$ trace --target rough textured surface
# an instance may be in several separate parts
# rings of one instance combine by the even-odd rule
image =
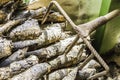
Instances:
[[[25,70],[38,63],[38,61],[39,61],[37,57],[33,55],[31,55],[31,56],[25,59],[18,61],[16,61],[10,64],[10,66],[2,68],[0,68],[0,80],[8,79],[13,76],[20,73]]]
[[[49,74],[48,75],[48,80],[61,80],[66,76],[68,76],[66,75],[74,69],[72,68],[66,68],[68,69],[63,69],[57,70]]]
[[[71,37],[70,37],[63,40],[61,40],[57,43],[53,45],[48,46],[47,48],[43,48],[33,51],[28,52],[24,55],[28,56],[34,54],[32,55],[37,55],[38,57],[42,59],[45,58],[46,59],[56,56],[63,54],[64,54],[64,50],[65,51],[67,47],[69,47],[71,43],[72,43],[75,38],[75,36]],[[81,38],[80,38],[78,42],[76,44],[82,43],[83,42]]]
[[[11,71],[9,67],[4,67],[6,68],[0,68],[0,80],[4,80],[10,78],[10,75]]]
[[[26,21],[22,24],[18,26],[10,32],[10,33],[9,37],[14,41],[26,40],[31,39],[35,39],[39,37],[41,33],[40,27],[37,20],[35,19],[30,19]]]
[[[38,79],[38,78],[43,76],[47,71],[48,73],[49,68],[50,70],[50,65],[47,63],[40,63],[42,64],[37,64],[30,68],[24,72],[18,75],[17,75],[10,79],[11,80],[34,80]]]
[[[10,68],[12,72],[12,74],[16,74],[21,72],[36,64],[38,64],[39,60],[37,57],[38,56],[31,55],[31,56],[25,59],[18,61],[16,61],[10,64]]]
[[[78,69],[79,68],[76,68],[70,72],[67,76],[66,76],[61,80],[75,80],[77,75]]]
[[[23,48],[25,49],[19,49],[19,50],[15,52],[6,59],[4,60],[0,63],[0,67],[8,66],[9,64],[15,61],[21,60],[25,58],[25,54],[28,48]]]
[[[54,25],[50,25],[52,26],[48,28],[43,31],[41,35],[40,35],[38,39],[30,40],[20,41],[16,41],[18,42],[13,43],[14,48],[18,48],[16,49],[27,47],[33,45],[35,45],[36,49],[38,47],[40,47],[53,43],[58,41],[62,39],[64,39],[69,36],[65,33],[63,31],[60,24],[52,24]]]
[[[7,39],[0,38],[0,58],[1,58],[11,55],[12,43],[10,40],[5,40]]]

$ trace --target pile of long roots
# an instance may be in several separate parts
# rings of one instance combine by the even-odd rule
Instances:
[[[72,31],[68,31],[64,28],[66,28],[66,22],[63,16],[58,12],[53,11],[51,10],[45,24],[41,25],[41,22],[44,15],[47,9],[48,8],[44,7],[34,10],[29,10],[27,9],[27,5],[22,2],[22,0],[2,0],[0,4],[0,80],[85,80],[89,77],[97,73],[97,71],[98,71],[102,70],[101,65],[94,59],[90,60],[81,70],[80,66],[82,63],[88,56],[90,54],[86,47],[86,44],[84,44],[82,39],[80,38],[70,51],[66,54],[65,53],[65,52],[70,45],[74,40],[76,36]],[[90,37],[86,38],[90,41]]]

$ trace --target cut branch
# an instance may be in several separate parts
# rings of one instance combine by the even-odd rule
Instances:
[[[10,38],[14,41],[27,40],[29,40],[36,39],[40,36],[41,32],[38,21],[35,19],[30,19],[26,21],[22,24],[13,29],[12,30],[9,35]]]
[[[39,37],[38,39],[33,40],[29,40],[21,41],[13,43],[14,48],[17,49],[26,47],[34,45],[35,45],[37,49],[37,46],[39,48],[46,45],[53,43],[62,39],[66,39],[64,38],[68,37],[68,35],[62,31],[61,25],[59,24],[53,24],[52,26],[45,30],[43,32]]]
[[[21,60],[25,58],[25,53],[26,53],[28,48],[23,48],[25,49],[19,49],[19,50],[15,52],[6,59],[0,63],[0,67],[4,67],[9,65],[11,63],[15,61]]]
[[[36,64],[38,64],[39,60],[37,56],[32,55],[27,58],[19,61],[16,61],[10,64],[10,68],[12,72],[12,74],[16,74],[21,72],[27,69]]]
[[[19,73],[25,70],[26,69],[27,69],[34,65],[38,63],[39,60],[36,56],[32,55],[31,56],[23,60],[18,61],[11,63],[9,67],[0,68],[0,80],[4,80],[8,79],[14,75]]]
[[[23,22],[24,21],[26,20],[24,19],[17,19],[19,20],[15,20],[9,21],[0,28],[0,31],[1,35],[8,32],[10,29]]]
[[[66,53],[66,49],[69,47],[71,47],[70,46],[76,37],[77,35],[73,37],[70,37],[64,40],[59,40],[61,41],[57,43],[46,48],[44,48],[37,50],[28,52],[24,55],[28,56],[31,55],[36,55],[43,60],[43,57],[46,61],[46,59],[51,58],[55,56],[62,55],[60,54],[65,54]],[[80,38],[77,42],[77,43],[74,44],[80,44],[84,41]],[[72,49],[68,50],[70,51]],[[72,46],[74,46],[73,44]]]
[[[57,69],[62,67],[65,66],[69,66],[75,64],[76,64],[80,61],[82,60],[79,58],[80,56],[79,57],[80,53],[84,52],[83,51],[83,45],[82,44],[79,46],[74,46],[70,52],[66,55],[62,55],[53,60],[48,62],[49,63],[46,62],[38,64],[30,68],[24,72],[20,74],[15,76],[12,78],[10,79],[13,80],[20,79],[24,80],[28,80],[35,79],[33,80],[40,78],[45,74],[51,72],[51,70]]]
[[[13,46],[12,45],[12,41],[4,39],[0,37],[0,59],[4,57],[6,57],[12,54],[12,50]]]
[[[68,76],[66,75],[74,69],[75,68],[67,68],[63,69],[57,70],[49,74],[48,75],[47,77],[49,78],[46,80],[61,80],[66,76]]]

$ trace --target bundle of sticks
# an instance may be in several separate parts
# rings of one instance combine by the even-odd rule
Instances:
[[[62,11],[60,6],[56,6],[60,9],[60,12],[55,12],[57,11],[50,10],[50,7],[46,8],[47,7],[42,7],[38,9],[34,10],[29,10],[27,9],[27,5],[22,2],[22,0],[4,0],[2,3],[2,0],[1,0],[0,5],[1,12],[0,15],[0,35],[0,80],[80,80],[90,79],[93,78],[93,79],[104,75],[98,75],[96,76],[100,70],[107,67],[101,58],[100,56],[100,59],[97,53],[93,55],[94,51],[94,47],[91,52],[91,48],[89,44],[90,44],[91,40],[89,34],[93,31],[99,26],[103,24],[111,19],[117,15],[118,11],[119,10],[116,10],[106,15],[88,23],[77,26],[72,23],[69,18],[64,12],[64,11],[63,9]],[[75,34],[71,31],[67,31],[65,30],[66,24],[66,18],[73,27],[74,25],[73,29],[75,29],[77,34]],[[50,5],[54,3],[56,4],[57,3],[53,1]],[[103,64],[101,64],[100,60],[101,62],[102,60]],[[96,54],[97,54],[98,57],[96,57]],[[96,58],[92,58],[95,56]],[[90,50],[87,49],[89,48]]]

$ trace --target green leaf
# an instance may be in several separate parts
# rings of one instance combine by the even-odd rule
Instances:
[[[29,0],[23,0],[24,3],[29,3]]]
[[[108,23],[97,30],[95,38],[95,47],[98,51],[99,53],[104,54],[112,49],[115,45],[115,44],[119,42],[120,34],[120,16],[117,17],[110,21]],[[118,0],[103,0],[100,13],[100,16],[104,15],[111,11],[115,9],[120,8],[120,1]]]

